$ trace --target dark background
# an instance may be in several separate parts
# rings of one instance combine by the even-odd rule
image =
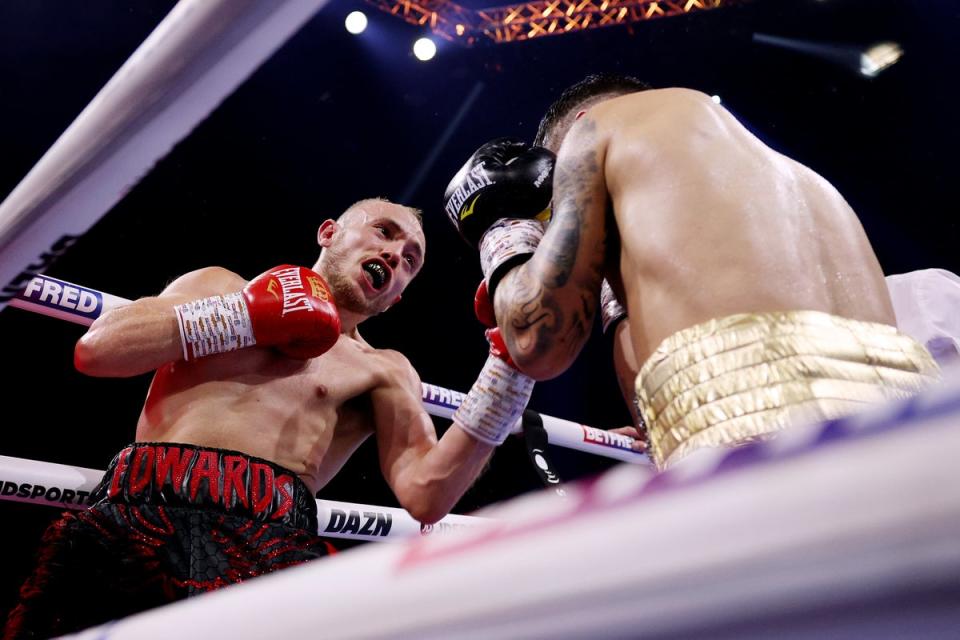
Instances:
[[[959,271],[957,209],[954,200],[956,161],[960,10],[955,3],[902,0],[757,0],[739,7],[527,42],[466,48],[441,41],[436,59],[421,64],[408,52],[420,30],[353,0],[333,0],[145,178],[137,187],[47,272],[51,275],[131,299],[158,292],[170,279],[189,270],[216,263],[249,278],[278,262],[312,264],[316,257],[315,227],[361,197],[385,196],[425,210],[428,263],[399,306],[364,326],[370,343],[404,351],[425,381],[467,391],[484,359],[486,345],[472,311],[473,290],[480,276],[477,260],[443,218],[441,200],[446,182],[477,145],[494,136],[532,137],[541,113],[562,89],[591,71],[614,70],[634,74],[657,86],[687,86],[714,94],[769,145],[811,166],[835,184],[858,212],[887,274],[934,266]],[[11,190],[169,10],[173,2],[121,0],[4,0],[0,5],[0,199]],[[131,439],[149,376],[123,380],[87,379],[72,370],[72,347],[83,327],[9,308],[0,314],[7,408],[0,454],[98,468]],[[608,363],[608,346],[598,334],[571,372],[537,388],[531,407],[543,412],[601,427],[624,425],[628,419]],[[30,566],[42,530],[57,511],[39,506],[1,502],[0,520],[5,552],[0,577],[0,617]],[[858,48],[884,39],[899,42],[907,52],[901,63],[871,81],[838,63],[753,43],[754,32]],[[456,508],[462,513],[538,486],[520,442],[511,440],[496,454],[490,470]],[[379,475],[373,443],[367,444],[320,496],[368,504],[397,504]],[[607,462],[572,452],[554,451],[562,475],[571,478],[601,469]],[[345,33],[342,18],[354,8],[365,8],[372,24],[360,38]],[[437,144],[469,94],[480,91],[445,147]]]

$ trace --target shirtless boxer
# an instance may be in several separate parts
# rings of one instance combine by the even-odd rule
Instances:
[[[326,220],[319,228],[320,257],[312,269],[283,265],[249,282],[234,273],[214,266],[181,276],[156,297],[144,298],[103,315],[76,344],[75,367],[87,375],[121,377],[156,371],[137,426],[136,441],[113,459],[89,510],[66,516],[47,530],[38,570],[22,590],[21,603],[9,618],[7,637],[46,637],[78,629],[324,555],[327,548],[318,537],[315,496],[367,437],[376,437],[382,473],[402,506],[421,522],[431,523],[443,517],[473,482],[525,404],[532,382],[517,396],[509,414],[487,413],[484,424],[465,424],[461,413],[440,439],[422,405],[419,377],[401,353],[373,348],[359,335],[358,324],[394,304],[423,265],[425,242],[418,211],[373,198],[354,204],[337,220]],[[464,405],[489,405],[489,376],[505,364],[492,355]],[[510,426],[490,424],[497,415]]]
[[[554,377],[570,366],[590,334],[604,275],[628,311],[623,370],[639,367],[635,391],[652,458],[661,469],[702,447],[731,446],[771,434],[795,420],[830,417],[858,410],[865,403],[911,394],[938,376],[938,368],[924,347],[896,330],[893,309],[878,262],[854,212],[832,186],[814,172],[767,147],[707,95],[685,89],[650,90],[634,79],[618,76],[592,76],[567,90],[545,115],[535,143],[556,153],[552,219],[544,234],[537,219],[544,205],[539,170],[545,150],[501,139],[483,146],[455,177],[447,192],[447,212],[467,239],[479,244],[486,288],[509,351],[521,370],[538,380]]]

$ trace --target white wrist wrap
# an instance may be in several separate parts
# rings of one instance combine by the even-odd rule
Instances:
[[[209,355],[230,351],[255,345],[248,308],[241,292],[220,296],[214,296],[189,302],[175,307],[185,360],[191,360]]]
[[[484,278],[489,281],[490,277],[501,265],[518,256],[528,256],[534,253],[544,234],[544,225],[539,220],[533,219],[504,218],[493,224],[483,235],[480,242],[480,260]]]
[[[606,333],[611,326],[627,315],[627,311],[617,299],[608,281],[605,278],[602,282],[600,296],[600,307],[603,333]]]
[[[517,370],[496,356],[490,354],[476,381],[453,416],[453,421],[462,429],[480,441],[496,446],[503,442],[512,430],[529,401],[535,381]]]

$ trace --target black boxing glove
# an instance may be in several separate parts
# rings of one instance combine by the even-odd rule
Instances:
[[[464,239],[471,245],[480,249],[482,269],[492,294],[500,275],[532,254],[543,235],[543,225],[549,218],[555,155],[545,148],[534,147],[513,138],[498,138],[481,146],[451,180],[445,192],[445,211]]]
[[[472,247],[478,247],[482,236],[493,223],[502,218],[535,218],[548,210],[552,196],[552,183],[555,158],[553,153],[543,147],[533,147],[514,138],[498,138],[481,146],[450,181],[444,196],[445,212],[464,238]]]

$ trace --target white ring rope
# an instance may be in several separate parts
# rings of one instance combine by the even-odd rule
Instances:
[[[11,301],[9,305],[28,311],[89,326],[102,312],[131,302],[125,299],[47,276],[37,276]],[[647,455],[633,449],[634,438],[550,416],[540,414],[550,444],[577,450],[630,463],[652,466]],[[466,394],[427,383],[422,383],[422,400],[426,411],[434,416],[450,419]],[[519,420],[512,431],[517,434],[521,429]]]
[[[948,637],[960,627],[960,543],[960,472],[955,453],[960,447],[960,384],[847,418],[790,430],[773,440],[730,451],[702,450],[650,481],[639,467],[621,465],[592,482],[568,485],[568,498],[560,501],[548,492],[520,497],[489,512],[499,518],[492,526],[385,545],[370,545],[88,630],[78,637],[142,640],[167,639],[173,629],[182,640],[218,637],[240,640],[274,637],[473,639],[505,638],[710,637],[748,639],[841,637],[845,638]]]
[[[425,525],[414,519],[404,509],[328,500],[317,499],[319,534],[324,537],[371,541],[395,540],[412,536],[439,532],[446,533],[458,529],[481,526],[490,522],[487,518],[451,514],[431,525]],[[89,505],[89,497],[105,472],[92,469],[5,456],[0,456],[0,500],[22,502],[72,509],[82,509]]]
[[[131,189],[144,175],[314,14],[328,0],[181,0],[108,82],[0,206],[0,310],[28,281],[68,248]]]

